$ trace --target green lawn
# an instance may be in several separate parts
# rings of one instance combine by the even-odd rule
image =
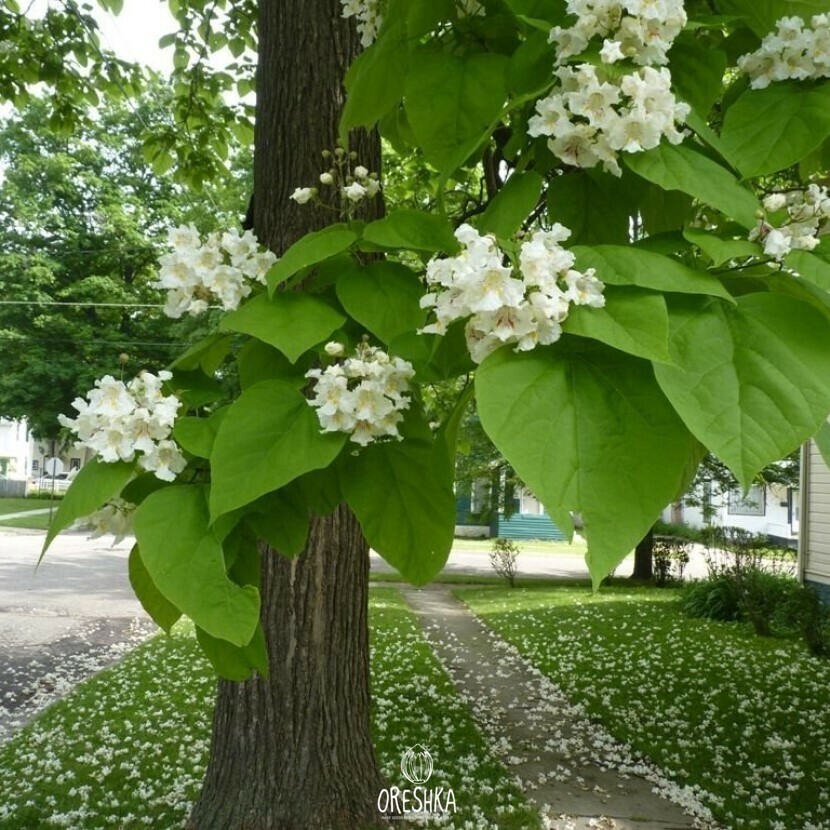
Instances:
[[[41,509],[49,507],[49,501],[41,499],[13,498],[0,498],[0,516],[24,511]]]
[[[9,527],[27,529],[46,530],[50,522],[50,513],[44,513],[35,516],[19,517],[15,519],[7,520],[0,520],[0,527]],[[48,508],[48,504],[41,503],[43,507]]]
[[[180,625],[172,638],[158,637],[130,654],[117,667],[88,681],[0,748],[0,829],[5,830],[32,830],[55,826],[80,830],[156,828],[164,830],[181,827],[198,790],[208,752],[214,680],[188,628]],[[423,639],[416,620],[394,589],[373,589],[371,602],[373,718],[377,754],[389,783],[402,787],[401,754],[418,742],[429,749],[436,765],[430,785],[454,788],[458,809],[453,821],[441,827],[483,830],[527,830],[540,827],[537,813],[530,808],[473,723],[470,714]]]
[[[756,638],[747,626],[688,619],[680,614],[676,592],[654,589],[610,588],[595,596],[586,589],[562,588],[552,590],[530,587],[513,591],[478,589],[456,591],[485,621],[618,738],[653,760],[675,783],[694,787],[700,800],[731,829],[756,828],[765,830],[830,829],[830,662],[809,657],[799,642]]]

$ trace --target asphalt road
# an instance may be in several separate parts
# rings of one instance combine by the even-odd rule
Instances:
[[[127,576],[128,542],[111,549],[104,540],[89,541],[85,534],[69,533],[58,538],[37,570],[36,565],[44,537],[43,533],[0,530],[0,742],[15,727],[21,724],[54,699],[66,693],[74,684],[110,664],[153,631],[153,626],[132,593]]]

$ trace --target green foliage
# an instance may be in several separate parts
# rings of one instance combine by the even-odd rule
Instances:
[[[215,528],[210,528],[206,488],[196,485],[176,485],[153,493],[139,507],[135,517],[135,532],[141,558],[151,581],[165,598],[212,636],[243,648],[251,642],[259,621],[259,592],[252,584],[237,585],[230,578],[227,571],[222,541]]]
[[[81,518],[90,515],[119,494],[134,474],[134,465],[123,462],[105,463],[97,459],[93,459],[81,468],[60,503],[44,542],[41,558],[57,535]]]
[[[429,582],[444,566],[452,546],[455,518],[455,498],[452,487],[453,471],[449,458],[441,444],[427,444],[414,441],[367,448],[349,461],[341,470],[341,481],[346,501],[357,516],[369,544],[410,581],[419,585]],[[378,510],[378,501],[383,501],[383,510]]]
[[[210,497],[211,514],[214,519],[252,502],[265,494],[277,490],[307,472],[325,467],[332,463],[343,447],[346,437],[343,433],[321,434],[319,422],[303,396],[292,385],[280,380],[259,382],[243,392],[231,406],[218,431],[211,457],[212,485]]]
[[[271,297],[261,294],[225,316],[219,325],[222,330],[248,334],[278,349],[294,364],[309,349],[327,338],[345,322],[345,318],[325,302],[312,295],[281,291]]]
[[[143,608],[158,626],[169,635],[174,624],[181,618],[182,612],[159,591],[146,569],[142,560],[138,546],[134,546],[131,550],[128,565],[130,583]]]
[[[332,225],[324,229],[304,236],[288,249],[280,259],[271,269],[267,276],[269,291],[272,295],[278,286],[302,269],[315,265],[348,249],[357,238],[356,233],[341,225]]]
[[[739,183],[724,167],[687,144],[676,146],[664,143],[654,149],[643,153],[631,155],[626,161],[629,168],[639,175],[668,191],[680,191],[720,210],[727,218],[736,220],[747,229],[757,225],[757,213],[760,207],[758,200],[749,189]]]
[[[803,88],[797,84],[772,84],[768,89],[747,91],[727,110],[721,137],[726,153],[738,161],[738,168],[745,178],[763,176],[792,166],[816,149],[830,134],[830,83]]]
[[[486,431],[564,531],[572,527],[569,511],[581,512],[589,546],[588,559],[594,581],[599,581],[644,535],[661,509],[681,491],[684,481],[697,462],[698,445],[659,390],[648,363],[602,347],[569,352],[550,347],[519,355],[503,348],[485,361],[476,374],[476,392],[480,417]],[[608,462],[634,454],[638,459],[637,471],[624,464]]]
[[[717,574],[693,583],[686,588],[682,596],[682,606],[685,613],[692,617],[723,621],[733,621],[741,619],[742,614],[739,588],[734,579],[729,574]]]
[[[351,318],[360,324],[386,344],[390,344],[398,337],[425,325],[426,315],[420,306],[420,299],[423,292],[421,282],[416,273],[401,264],[388,261],[378,261],[365,266],[356,266],[348,270],[339,277],[336,284],[336,291],[338,299]]]
[[[662,389],[693,433],[732,469],[741,484],[747,488],[758,470],[784,456],[794,447],[813,435],[825,418],[830,401],[830,375],[826,372],[829,329],[826,319],[802,303],[788,297],[759,293],[740,296],[735,308],[719,302],[697,300],[672,306],[671,365],[655,365],[655,374]],[[791,367],[786,373],[779,372],[782,365]]]

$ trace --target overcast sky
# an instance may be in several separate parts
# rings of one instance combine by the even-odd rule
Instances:
[[[103,46],[110,49],[124,59],[144,64],[160,71],[169,70],[172,66],[172,49],[159,49],[158,42],[163,35],[175,30],[177,26],[164,0],[124,0],[123,10],[117,17],[102,11],[95,6],[94,14],[100,25],[99,35]],[[31,15],[40,16],[50,4],[50,0],[35,0],[30,10]]]

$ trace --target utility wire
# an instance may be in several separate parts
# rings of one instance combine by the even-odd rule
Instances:
[[[164,304],[122,303],[112,303],[92,301],[78,302],[43,300],[0,300],[0,306],[51,306],[74,307],[115,308],[165,308]]]

